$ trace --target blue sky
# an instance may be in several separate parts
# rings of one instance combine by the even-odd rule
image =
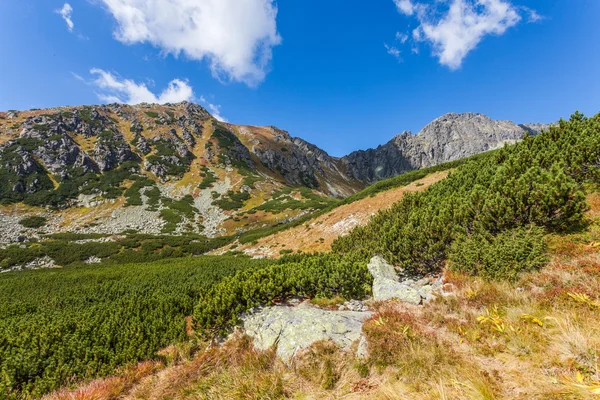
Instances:
[[[387,142],[392,136],[406,130],[417,132],[427,123],[446,112],[482,112],[496,119],[510,119],[516,122],[550,122],[569,115],[576,109],[588,114],[600,113],[600,0],[309,0],[67,0],[1,0],[0,5],[0,36],[2,40],[2,59],[0,63],[0,110],[41,108],[64,105],[96,104],[116,100],[127,102],[193,99],[232,123],[277,126],[314,143],[336,156]]]

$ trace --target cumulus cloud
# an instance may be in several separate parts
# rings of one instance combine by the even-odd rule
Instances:
[[[78,80],[97,88],[96,94],[101,101],[109,103],[119,103],[135,105],[142,103],[153,103],[157,104],[174,103],[185,101],[196,101],[205,106],[216,119],[223,122],[229,122],[221,113],[221,105],[216,105],[209,101],[203,96],[196,97],[194,93],[193,89],[187,80],[179,79],[173,79],[162,92],[157,94],[150,90],[146,83],[139,83],[129,79],[122,78],[118,74],[114,74],[98,68],[90,69],[92,80],[87,80],[77,74],[72,72],[73,77]]]
[[[73,32],[74,26],[74,24],[72,20],[72,15],[73,9],[70,4],[66,3],[65,3],[61,9],[55,11],[63,18],[63,20],[66,22],[69,32]]]
[[[475,49],[484,38],[489,35],[502,35],[510,28],[518,24],[522,19],[522,14],[527,13],[529,22],[538,22],[542,17],[533,10],[515,6],[509,0],[450,0],[442,2],[436,1],[430,4],[420,3],[409,0],[393,0],[400,13],[409,16],[414,16],[418,22],[417,28],[413,30],[412,38],[414,42],[412,46],[412,52],[419,52],[414,43],[427,43],[431,45],[434,55],[438,58],[440,63],[455,71],[460,67],[468,53]]]
[[[193,60],[207,60],[214,76],[221,79],[243,82],[252,86],[258,84],[265,78],[272,56],[272,48],[282,42],[276,24],[277,8],[273,0],[101,0],[119,24],[114,33],[116,39],[126,44],[149,43],[161,49],[163,53],[178,56],[182,54]]]
[[[114,75],[101,69],[94,68],[89,71],[94,77],[90,83],[97,87],[101,91],[96,94],[103,101],[129,104],[150,103],[156,103],[160,104],[169,103],[175,103],[183,101],[191,101],[194,97],[193,90],[187,81],[179,79],[172,80],[164,90],[158,95],[149,90],[146,84],[140,83]]]

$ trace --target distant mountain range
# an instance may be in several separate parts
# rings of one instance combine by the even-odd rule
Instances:
[[[50,206],[64,210],[73,206],[98,207],[108,202],[113,204],[113,215],[119,215],[118,208],[139,207],[157,212],[189,195],[193,200],[192,213],[177,219],[177,233],[189,230],[214,236],[272,223],[283,209],[289,218],[326,205],[328,196],[345,197],[376,181],[413,170],[473,155],[520,140],[528,130],[534,135],[549,125],[539,124],[518,124],[508,121],[495,121],[482,114],[447,114],[433,121],[415,135],[405,132],[377,148],[354,152],[341,158],[333,157],[317,147],[278,128],[237,125],[219,122],[202,107],[192,102],[162,105],[144,104],[133,106],[116,104],[97,106],[62,107],[42,110],[0,112],[0,203],[7,204],[22,202],[36,206]],[[90,213],[90,218],[62,223],[60,228],[103,232],[102,224],[106,217]],[[144,218],[160,218],[159,214],[148,215],[111,228],[113,232],[124,227],[151,233],[164,228],[164,224],[152,224]],[[248,212],[259,217],[247,218],[247,224],[232,223]]]

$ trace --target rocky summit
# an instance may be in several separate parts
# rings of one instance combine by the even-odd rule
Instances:
[[[470,113],[457,114],[453,113],[448,113],[434,120],[415,135],[405,131],[384,145],[364,151],[356,151],[342,158],[352,177],[363,182],[373,182],[398,175],[406,172],[463,158],[497,148],[521,140],[526,133],[537,134],[543,129],[547,129],[550,125],[540,124],[528,124],[518,125],[510,121],[495,121],[482,114]]]
[[[379,148],[356,152],[341,158],[332,157],[318,147],[273,126],[261,127],[229,124],[219,121],[198,104],[184,102],[176,104],[105,105],[51,108],[42,110],[0,112],[0,213],[4,219],[16,222],[29,215],[43,216],[47,221],[42,233],[73,232],[92,234],[116,234],[125,232],[182,234],[195,233],[211,237],[232,234],[288,222],[329,206],[335,198],[344,198],[364,188],[372,182],[416,169],[462,158],[520,140],[527,131],[535,134],[546,125],[517,125],[509,121],[495,121],[481,114],[447,114],[435,120],[415,135],[405,132]],[[2,223],[0,240],[12,242],[23,236],[32,236],[39,230]]]

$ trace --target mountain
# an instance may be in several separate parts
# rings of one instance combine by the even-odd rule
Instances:
[[[544,125],[517,125],[508,121],[494,121],[481,114],[447,114],[432,122],[416,135],[405,132],[379,148],[356,152],[341,158],[332,157],[316,146],[273,126],[261,127],[230,124],[218,121],[199,105],[187,102],[161,105],[143,104],[135,106],[116,104],[97,106],[62,107],[42,110],[0,112],[0,205],[0,233],[5,240],[13,241],[24,231],[18,223],[23,215],[42,214],[49,220],[44,231],[50,233],[67,231],[110,234],[133,231],[147,234],[170,233],[198,233],[210,237],[233,234],[289,221],[330,205],[334,198],[348,197],[375,181],[416,169],[462,158],[520,140],[528,129],[536,134]],[[12,204],[25,204],[20,209]]]
[[[523,138],[526,132],[536,134],[550,125],[542,124],[532,124],[518,125],[510,121],[495,121],[482,114],[470,113],[457,114],[453,113],[448,113],[434,120],[415,135],[405,131],[387,143],[374,149],[356,151],[342,158],[352,177],[363,182],[373,182],[398,175],[410,171],[459,159],[500,147],[507,143],[513,143]]]

